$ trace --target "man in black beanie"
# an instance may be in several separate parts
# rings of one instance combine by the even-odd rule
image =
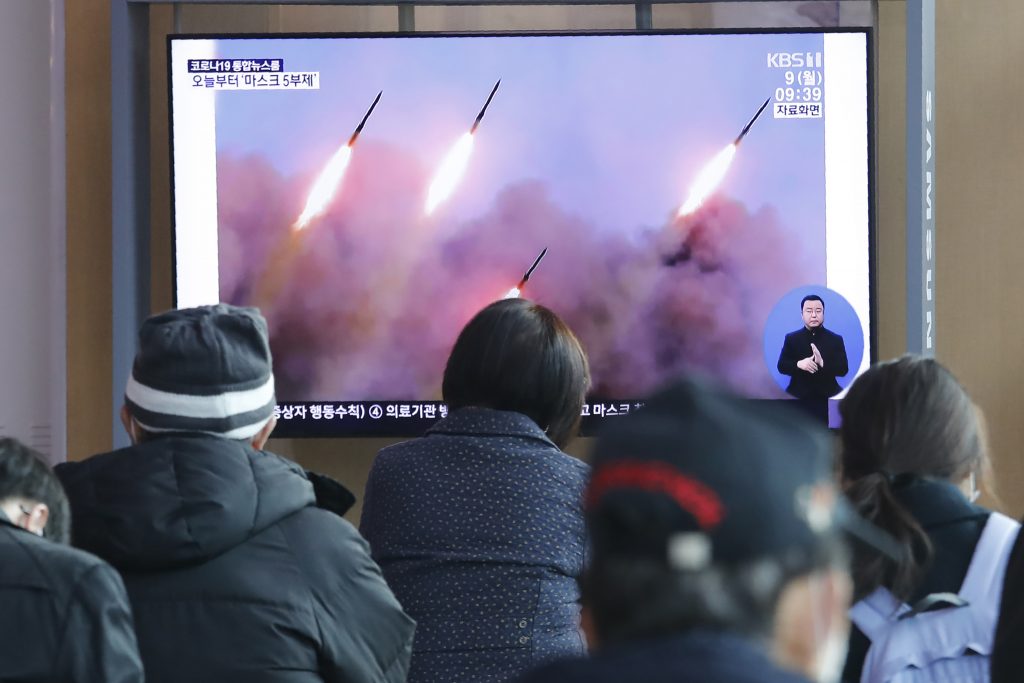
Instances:
[[[582,581],[584,620],[592,657],[553,663],[525,676],[522,683],[796,683],[837,681],[844,661],[851,584],[845,568],[845,551],[836,529],[842,517],[831,475],[827,435],[800,415],[776,406],[746,401],[689,381],[675,384],[650,398],[643,409],[611,424],[597,441],[585,501],[585,514],[593,551]]]
[[[266,323],[256,310],[221,305],[171,311],[148,319],[140,330],[138,351],[126,389],[122,419],[133,446],[57,468],[71,503],[75,544],[109,561],[122,574],[132,606],[147,681],[289,682],[340,681],[358,683],[404,681],[410,657],[414,625],[390,592],[359,533],[340,516],[346,509],[322,509],[308,475],[297,464],[262,450],[274,426],[275,393]]]

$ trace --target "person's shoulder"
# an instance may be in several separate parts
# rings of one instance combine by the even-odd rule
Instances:
[[[300,509],[292,515],[282,519],[278,524],[296,528],[325,529],[337,534],[339,539],[345,539],[351,536],[359,536],[358,532],[352,524],[342,516],[329,510],[314,505],[310,505]]]
[[[116,572],[105,561],[89,553],[4,525],[0,529],[0,556],[4,557],[0,565],[0,583],[21,585],[38,590],[45,590],[55,595],[69,597],[83,581],[97,573]]]
[[[437,451],[440,444],[434,443],[439,439],[424,436],[389,445],[379,450],[374,459],[374,468],[393,466],[411,458],[417,458],[428,457]]]
[[[66,487],[82,480],[88,479],[105,470],[112,467],[117,467],[120,462],[133,459],[135,445],[129,447],[107,452],[92,455],[81,460],[61,462],[54,466],[54,472],[64,485]]]
[[[305,579],[307,587],[315,594],[340,596],[351,595],[351,586],[376,576],[380,577],[380,569],[372,558],[368,542],[351,523],[336,514],[311,506],[302,510],[279,523],[281,529],[288,541],[292,563]]]
[[[277,525],[288,538],[290,548],[300,561],[310,561],[336,567],[339,562],[346,564],[362,554],[369,556],[368,544],[352,523],[333,512],[313,506],[308,506],[279,521]]]
[[[589,475],[591,467],[585,462],[563,451],[552,443],[531,438],[514,437],[507,437],[507,441],[501,446],[506,457],[502,461],[503,471],[519,474],[526,470],[528,479],[538,482],[543,486],[558,488],[568,486],[574,490],[582,486]]]
[[[581,477],[585,478],[589,475],[591,470],[590,465],[582,460],[556,448],[550,454],[550,462],[552,466],[574,477]]]
[[[438,449],[427,443],[428,439],[424,437],[420,437],[387,446],[378,451],[373,460],[369,475],[369,480],[375,482],[404,479],[410,468],[429,467],[437,456]]]
[[[787,341],[796,339],[806,333],[806,329],[802,327],[785,334],[785,340]]]
[[[418,437],[386,446],[379,450],[375,458],[376,461],[384,460],[385,461],[402,457],[403,455],[419,453],[431,449],[426,445],[427,437]]]
[[[0,534],[0,543],[8,544],[19,547],[24,554],[45,563],[49,566],[86,571],[96,566],[107,565],[103,560],[87,552],[17,529],[3,525]]]

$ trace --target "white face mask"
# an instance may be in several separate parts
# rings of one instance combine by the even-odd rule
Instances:
[[[812,600],[814,604],[813,635],[817,656],[814,668],[814,682],[819,683],[840,683],[848,651],[848,636],[847,629],[840,629],[838,633],[831,624],[822,623],[820,605],[824,605],[827,598],[822,583],[826,578],[820,575],[811,579]]]
[[[834,633],[828,636],[823,644],[817,645],[819,654],[816,666],[815,683],[839,683],[845,664],[848,648],[848,638]]]

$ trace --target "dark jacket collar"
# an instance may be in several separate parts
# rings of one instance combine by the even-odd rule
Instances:
[[[819,335],[826,336],[834,334],[828,329],[823,325],[813,329],[811,329],[805,326],[802,327],[802,331],[806,334],[810,336],[817,336]]]
[[[506,436],[536,439],[556,449],[555,445],[532,419],[521,413],[509,411],[503,411],[479,407],[466,407],[450,412],[448,417],[438,422],[427,431],[427,435],[436,434],[480,436]]]
[[[31,533],[23,528],[13,523],[6,515],[1,509],[0,512],[0,528],[8,528],[13,530],[22,531],[26,533]]]
[[[893,484],[893,494],[911,513],[925,529],[988,515],[988,510],[970,503],[957,486],[948,481],[903,475],[896,478]]]

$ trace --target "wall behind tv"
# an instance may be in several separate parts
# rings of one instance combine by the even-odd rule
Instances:
[[[0,435],[16,437],[44,454],[51,462],[65,459],[65,341],[64,270],[65,222],[64,199],[65,167],[64,138],[64,9],[62,0],[5,0],[0,3],[0,63],[5,64],[4,92],[0,99],[0,329]]]
[[[1024,463],[1017,453],[1024,445],[1024,422],[1016,413],[1024,402],[1024,319],[1012,309],[1014,293],[1024,291],[1024,273],[1017,256],[1024,252],[1024,192],[1020,192],[1017,164],[1024,156],[1024,132],[1012,118],[1024,105],[1024,82],[1017,76],[1024,59],[1024,4],[1014,0],[937,0],[937,306],[937,354],[961,379],[988,415],[993,456],[1003,507],[1017,517],[1024,512]],[[110,150],[109,0],[66,0],[67,36],[68,208],[68,424],[69,458],[82,458],[110,447]],[[896,356],[904,349],[905,98],[904,1],[879,0],[877,42],[877,262],[879,358]],[[227,7],[190,8],[181,14],[183,31],[312,31],[339,26],[346,30],[391,30],[398,24],[395,7]],[[151,12],[153,145],[152,262],[153,310],[169,307],[171,299],[170,243],[165,74],[163,35],[173,29],[171,9],[157,6]],[[510,7],[417,9],[417,29],[541,28],[630,28],[634,19],[632,5],[604,7]],[[360,494],[375,450],[388,442],[380,440],[277,440],[271,447],[339,478]],[[710,6],[655,6],[655,19],[698,25],[713,20]],[[804,3],[811,12],[837,3]]]

